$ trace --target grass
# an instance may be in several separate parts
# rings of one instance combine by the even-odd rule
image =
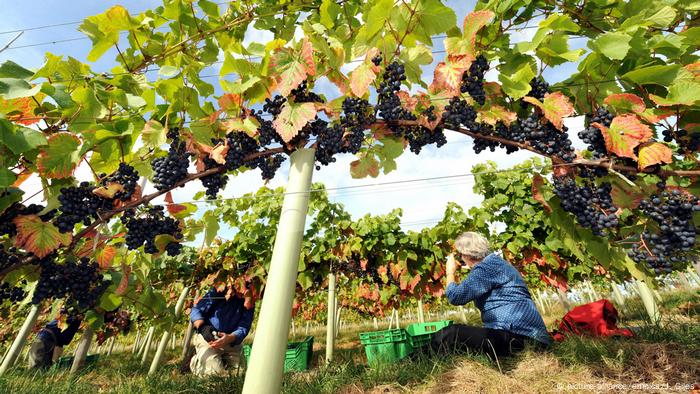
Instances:
[[[310,371],[286,374],[284,384],[284,393],[401,393],[410,392],[439,394],[470,392],[498,393],[509,392],[537,393],[544,392],[629,392],[631,384],[684,385],[696,383],[700,374],[700,291],[678,291],[664,294],[661,308],[664,318],[660,323],[652,324],[646,320],[643,307],[637,299],[626,303],[622,325],[635,327],[637,335],[634,339],[607,338],[603,339],[573,337],[555,345],[548,351],[525,350],[515,357],[493,361],[481,355],[464,355],[435,358],[417,357],[394,364],[369,369],[357,333],[372,330],[371,325],[346,329],[338,340],[334,363],[329,367],[323,366],[325,334],[312,331],[315,339],[313,367]],[[180,373],[178,369],[179,349],[168,353],[168,361],[155,376],[146,376],[147,368],[128,352],[104,356],[96,363],[71,376],[65,368],[38,372],[17,368],[0,380],[0,393],[86,393],[205,393],[240,392],[243,381],[242,375],[232,375],[202,379]],[[555,310],[546,320],[552,322],[564,312]]]

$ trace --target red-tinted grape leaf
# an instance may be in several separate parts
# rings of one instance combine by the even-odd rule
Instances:
[[[106,245],[106,246],[97,250],[96,259],[101,269],[105,270],[109,268],[117,253],[117,249],[112,245]]]
[[[103,186],[93,189],[93,194],[103,198],[109,199],[113,199],[116,194],[124,190],[123,185],[115,182],[110,182]]]
[[[188,208],[184,205],[180,204],[175,204],[172,197],[172,194],[169,190],[164,197],[166,204],[167,202],[167,209],[170,214],[174,216],[181,212],[186,210]]]
[[[296,56],[294,52],[291,48],[280,48],[273,56],[270,65],[270,72],[277,75],[277,88],[282,96],[288,96],[293,89],[299,86],[307,77],[307,72],[308,66],[305,61]]]
[[[329,104],[327,103],[314,103],[315,105],[315,110],[318,112],[322,112],[326,114],[329,118],[332,118],[338,115],[337,111]]]
[[[247,116],[249,117],[237,117],[220,122],[227,134],[234,131],[241,131],[246,133],[249,137],[255,138],[258,134],[258,129],[260,125],[258,121],[255,118]]]
[[[209,157],[217,163],[221,165],[225,164],[225,158],[228,152],[229,148],[227,144],[219,144],[213,148],[209,155]],[[200,170],[199,168],[196,170],[201,171],[205,169],[203,168]],[[201,165],[204,165],[203,161]]]
[[[541,204],[542,204],[544,208],[547,213],[552,213],[552,208],[544,198],[542,192],[542,188],[544,184],[544,178],[539,174],[534,174],[532,181],[532,185],[531,187],[533,198]]]
[[[243,103],[243,98],[240,94],[230,93],[226,93],[219,98],[218,102],[220,107],[223,111],[235,113],[239,112],[241,107]]]
[[[340,72],[336,70],[331,70],[325,75],[339,90],[342,95],[346,95],[350,87],[350,83],[348,79],[345,75]]]
[[[607,97],[604,101],[604,103],[613,107],[619,111],[631,112],[638,113],[644,112],[646,108],[645,104],[642,98],[634,94],[628,93],[621,93],[619,94],[612,94]]]
[[[498,105],[492,105],[478,111],[482,121],[493,126],[499,121],[505,124],[505,125],[509,125],[517,119],[517,114],[513,112],[509,111],[503,107]]]
[[[662,120],[674,115],[675,114],[672,110],[656,109],[648,108],[642,112],[636,114],[647,122],[652,124],[660,122]]]
[[[410,93],[403,90],[401,90],[396,93],[399,98],[401,102],[401,106],[406,109],[412,112],[415,111],[416,107],[418,103],[418,98],[410,95]]]
[[[644,191],[638,187],[632,186],[619,177],[612,177],[610,182],[612,187],[611,194],[613,205],[619,208],[628,209],[636,209],[641,201],[645,196]]]
[[[115,290],[115,294],[118,296],[125,294],[128,288],[129,281],[129,277],[131,270],[130,266],[123,263],[121,265],[121,270],[122,276],[119,284]]]
[[[494,12],[487,10],[478,11],[472,12],[465,17],[463,25],[463,37],[468,40],[466,51],[467,54],[475,56],[476,42],[476,36],[479,30],[491,22],[495,16]]]
[[[642,170],[650,166],[663,163],[668,164],[672,162],[673,158],[673,152],[667,145],[657,142],[651,142],[640,145],[639,149],[639,157],[638,161],[639,169]]]
[[[60,233],[56,227],[51,223],[44,222],[36,215],[17,216],[13,221],[17,228],[17,235],[14,241],[15,246],[35,254],[37,257],[42,258],[48,255],[62,245],[69,245],[73,236],[69,233]]]
[[[606,144],[606,149],[620,157],[626,157],[636,159],[637,157],[633,150],[640,144],[649,140],[653,134],[651,129],[637,118],[637,116],[629,114],[614,117],[609,129],[598,123],[591,124],[601,130]]]
[[[369,91],[369,87],[376,78],[377,74],[377,67],[372,64],[365,61],[350,73],[350,87],[353,94],[358,97],[362,97]]]
[[[368,155],[364,155],[363,157],[350,163],[350,171],[352,178],[363,178],[369,175],[376,178],[379,174],[379,168],[380,170],[379,162],[372,156]]]
[[[466,68],[457,66],[451,63],[440,62],[436,67],[434,71],[434,78],[429,90],[432,92],[444,91],[448,97],[453,97],[460,94],[460,87],[462,79],[462,76]]]
[[[696,80],[700,80],[700,62],[696,62],[684,66],[684,68],[692,74],[693,74]]]
[[[132,203],[141,199],[142,195],[142,190],[140,185],[136,185],[134,191],[132,195],[128,201],[123,202],[120,200],[116,200],[114,204],[116,209],[117,208]]]
[[[563,124],[563,119],[573,114],[574,112],[574,108],[567,96],[560,92],[546,93],[543,103],[533,97],[524,97],[523,100],[532,104],[538,107],[543,111],[545,118],[549,120],[557,129],[562,130]]]
[[[305,38],[302,43],[301,52],[301,57],[306,67],[306,73],[310,76],[315,76],[316,72],[315,62],[313,57],[314,51],[311,41],[307,38]]]
[[[311,120],[316,116],[316,109],[314,103],[297,103],[287,102],[283,107],[280,113],[275,120],[273,124],[275,128],[284,141],[288,142],[297,135],[300,130]]]
[[[6,100],[0,96],[0,112],[6,114],[7,119],[16,123],[27,126],[39,122],[43,116],[34,114],[34,109],[37,108],[36,103],[32,97],[23,97],[14,99]]]
[[[71,176],[77,165],[80,160],[79,152],[78,148],[81,143],[80,139],[74,134],[67,132],[59,132],[48,137],[48,145],[40,150],[37,160],[37,165],[39,172],[43,177],[50,178],[65,178]]]
[[[441,123],[442,119],[442,113],[438,113],[433,121],[429,120],[427,116],[425,115],[420,115],[418,119],[418,123],[428,129],[432,131],[434,131],[437,126]]]

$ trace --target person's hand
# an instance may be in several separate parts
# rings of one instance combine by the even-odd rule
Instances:
[[[457,262],[453,254],[451,254],[447,256],[446,269],[446,274],[449,275],[454,275],[457,269],[459,264]]]
[[[217,332],[218,338],[218,339],[209,342],[209,344],[212,348],[217,349],[222,349],[229,345],[231,343],[235,341],[236,337],[234,334],[227,334],[219,332],[218,334]]]
[[[216,340],[216,338],[214,335],[214,327],[208,324],[202,324],[204,325],[200,325],[197,329],[197,332],[202,335],[206,342],[211,342]]]

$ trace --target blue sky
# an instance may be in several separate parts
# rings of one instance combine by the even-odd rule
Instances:
[[[466,208],[480,204],[481,198],[472,192],[473,181],[469,176],[454,179],[426,181],[346,190],[330,193],[331,199],[343,203],[355,219],[367,213],[382,214],[399,207],[404,209],[403,220],[404,228],[416,230],[433,224],[439,220],[447,203],[452,200]],[[448,144],[440,149],[426,147],[419,157],[408,151],[398,159],[398,170],[376,178],[352,179],[349,174],[349,163],[355,159],[351,156],[339,157],[335,164],[315,172],[313,181],[324,183],[330,188],[381,183],[469,173],[474,164],[488,160],[496,161],[501,168],[506,168],[533,156],[525,151],[506,156],[505,151],[474,153],[469,139],[462,135],[447,132]],[[124,5],[132,14],[162,4],[156,0],[91,1],[87,0],[37,0],[20,2],[4,2],[2,31],[14,30],[68,22],[78,22],[87,16],[102,12],[114,4]],[[45,52],[70,56],[84,61],[91,47],[89,39],[6,50],[0,54],[0,62],[11,60],[30,69],[42,66]],[[77,29],[78,23],[43,29],[26,31],[12,46],[19,46],[84,37]],[[222,195],[226,198],[235,197],[253,191],[262,185],[257,169],[231,179]],[[550,82],[560,81],[573,71],[575,65],[569,65],[546,71],[545,78]],[[473,1],[446,1],[456,11],[459,26],[465,15],[473,9]],[[196,181],[194,186],[176,190],[175,201],[188,201],[202,187]],[[115,53],[109,52],[91,66],[96,71],[109,71],[113,64]],[[284,185],[289,164],[285,164],[268,186],[275,187]],[[247,38],[254,41],[263,40],[270,35],[263,32],[250,31]],[[23,186],[29,195],[40,189],[37,181],[29,181]],[[537,29],[530,29],[517,34],[518,40],[528,40]],[[83,180],[91,177],[87,168],[79,168],[75,175]],[[16,35],[0,34],[0,48]],[[571,40],[572,48],[585,47],[585,40]],[[568,126],[573,130],[580,130],[581,120],[575,120]],[[216,95],[222,94],[215,77],[208,81],[218,87]],[[432,76],[432,68],[428,67],[424,76],[429,80]],[[332,97],[333,92],[322,88],[320,92]],[[150,72],[147,77],[152,81],[158,75]],[[442,49],[442,43],[437,40],[435,50]],[[486,77],[495,80],[496,74],[492,73]],[[436,55],[433,65],[442,59]],[[226,238],[227,230],[222,235]]]

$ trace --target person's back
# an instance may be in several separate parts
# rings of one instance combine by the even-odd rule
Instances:
[[[491,287],[490,291],[474,300],[475,305],[481,312],[481,316],[484,327],[505,330],[532,338],[549,345],[551,341],[544,322],[531,298],[530,294],[522,277],[515,267],[495,254],[491,254],[474,267],[469,275],[477,276],[479,281]]]

